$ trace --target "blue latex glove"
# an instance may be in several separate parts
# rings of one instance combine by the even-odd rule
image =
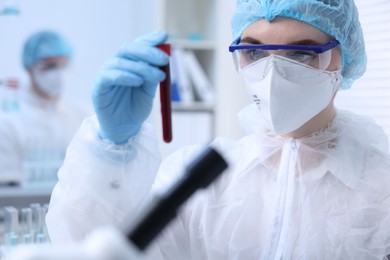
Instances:
[[[133,42],[124,46],[115,57],[111,58],[102,68],[98,76],[92,95],[92,99],[95,110],[100,126],[99,134],[101,138],[110,140],[116,144],[121,144],[126,142],[132,136],[138,133],[143,123],[151,112],[153,101],[158,83],[165,79],[165,73],[158,68],[167,64],[169,60],[168,55],[154,46],[164,43],[167,38],[167,32],[153,32],[137,39]]]

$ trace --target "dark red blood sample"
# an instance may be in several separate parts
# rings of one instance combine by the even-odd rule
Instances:
[[[171,108],[171,88],[170,71],[170,67],[169,62],[167,65],[160,67],[165,73],[166,77],[160,84],[160,98],[161,108],[162,122],[163,140],[168,143],[172,141],[172,131]],[[171,48],[170,44],[162,44],[157,47],[169,55],[171,55]]]

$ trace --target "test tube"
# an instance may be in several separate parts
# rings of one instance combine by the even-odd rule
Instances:
[[[46,235],[45,236],[46,242],[50,242],[50,238],[48,232],[45,219],[49,209],[49,203],[48,205],[47,203],[42,206],[43,222],[42,233]]]
[[[18,211],[15,207],[9,206],[5,207],[4,206],[5,234],[5,244],[10,246],[17,245],[18,241],[18,227],[19,229]]]
[[[37,240],[37,236],[42,233],[42,230],[44,218],[43,219],[41,205],[38,203],[29,204],[32,211],[32,222],[31,229],[33,240],[35,243]]]
[[[161,68],[165,73],[166,77],[160,84],[160,98],[161,108],[162,122],[163,140],[167,143],[171,142],[172,138],[172,131],[171,108],[171,88],[170,71],[170,67],[169,63]],[[157,47],[169,55],[171,55],[171,48],[170,44],[162,44]]]
[[[21,231],[22,239],[24,244],[28,244],[32,243],[32,209],[30,208],[22,208],[21,211],[21,219],[20,223],[21,227]]]
[[[37,235],[36,244],[43,244],[47,242],[46,235],[43,233],[41,233]]]

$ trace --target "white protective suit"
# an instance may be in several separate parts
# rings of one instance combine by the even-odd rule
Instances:
[[[23,181],[26,177],[26,167],[35,168],[38,175],[38,168],[42,168],[41,172],[52,170],[57,171],[62,164],[67,147],[83,120],[88,114],[87,109],[78,107],[73,104],[60,101],[56,103],[43,99],[28,89],[21,93],[21,99],[19,105],[19,111],[0,113],[0,135],[3,139],[0,143],[0,183],[15,182]]]
[[[382,129],[370,120],[346,111],[337,111],[336,117],[327,128],[300,139],[290,139],[274,136],[262,130],[258,112],[252,104],[241,112],[243,126],[252,133],[238,141],[218,139],[213,143],[229,161],[229,169],[206,190],[197,193],[182,208],[178,217],[162,234],[148,250],[150,259],[355,259],[383,259],[390,251],[390,158],[387,152],[387,139]],[[96,118],[87,119],[69,147],[65,163],[59,172],[59,182],[53,192],[47,222],[49,233],[54,243],[77,241],[97,226],[112,224],[118,225],[129,220],[125,215],[135,211],[151,193],[160,192],[167,187],[183,172],[183,167],[200,151],[200,147],[187,147],[175,153],[160,164],[156,141],[151,127],[145,124],[139,134],[124,145],[116,146],[98,139]]]

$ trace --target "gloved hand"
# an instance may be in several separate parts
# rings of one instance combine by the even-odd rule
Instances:
[[[102,68],[99,74],[92,93],[92,99],[94,107],[100,126],[99,134],[101,138],[110,140],[116,144],[126,143],[128,139],[139,131],[143,123],[151,112],[153,101],[158,83],[165,79],[165,73],[157,67],[167,65],[169,59],[168,55],[154,46],[164,43],[167,38],[167,32],[154,32],[141,37],[137,39],[133,42],[124,46],[115,57],[111,58]]]

